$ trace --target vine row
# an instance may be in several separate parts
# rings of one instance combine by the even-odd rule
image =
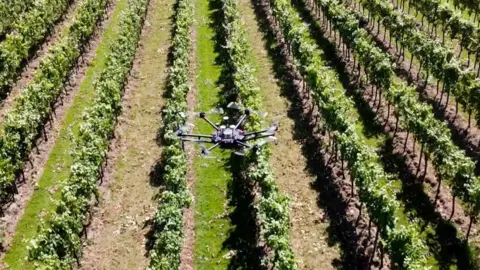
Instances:
[[[0,3],[0,18],[3,18],[0,22],[0,37],[7,33],[11,28],[14,23],[20,18],[23,13],[29,10],[32,4],[32,0],[11,0],[7,1],[3,0]]]
[[[422,26],[423,24],[423,15],[433,25],[429,32],[433,32],[435,39],[437,35],[437,25],[442,25],[442,43],[444,44],[445,33],[449,33],[451,39],[459,39],[461,47],[459,56],[465,48],[468,53],[468,66],[470,66],[470,60],[472,54],[476,55],[474,67],[476,68],[480,51],[480,30],[478,26],[469,20],[464,19],[461,14],[451,9],[448,4],[443,3],[439,0],[426,0],[412,1],[408,0],[408,8],[407,13],[409,12],[411,7],[414,7],[417,13],[421,11],[422,17]],[[404,10],[403,4],[406,0],[402,0],[402,10]]]
[[[106,10],[108,0],[86,0],[80,7],[72,23],[67,30],[67,34],[52,46],[46,56],[40,63],[39,68],[35,74],[33,79],[16,100],[12,109],[5,114],[0,137],[0,201],[11,200],[17,191],[15,181],[16,177],[21,173],[29,154],[34,147],[35,141],[42,132],[45,134],[44,126],[46,121],[52,116],[54,105],[69,79],[71,72],[89,40],[93,34],[96,26],[101,20]]]
[[[309,91],[316,104],[320,109],[324,123],[324,127],[333,138],[335,149],[340,150],[341,156],[347,163],[353,178],[359,190],[360,201],[365,204],[371,219],[378,226],[376,238],[381,234],[393,264],[400,269],[429,269],[426,265],[426,247],[419,236],[418,229],[412,225],[400,225],[395,214],[399,211],[399,205],[390,189],[387,176],[378,162],[379,158],[373,150],[368,147],[362,135],[358,133],[355,127],[356,120],[349,112],[354,110],[352,101],[346,97],[342,91],[334,87],[337,76],[324,65],[317,52],[318,48],[311,40],[308,35],[308,29],[301,21],[298,15],[293,9],[289,0],[270,0],[271,9],[284,37],[291,54],[294,58],[306,84],[306,91]]]
[[[290,223],[289,212],[289,200],[285,195],[281,194],[277,185],[271,168],[268,162],[269,151],[266,147],[261,147],[246,157],[246,161],[243,166],[246,180],[251,183],[258,184],[258,199],[255,204],[257,223],[260,227],[260,241],[265,243],[266,255],[262,260],[262,265],[270,269],[296,269],[295,258],[289,242]],[[254,74],[254,69],[249,61],[250,48],[240,17],[237,7],[237,0],[222,0],[222,7],[224,16],[223,25],[226,36],[226,47],[228,68],[233,84],[226,96],[234,99],[246,107],[255,111],[261,109],[261,96]],[[261,120],[252,114],[247,124],[249,129],[261,129]]]
[[[379,49],[365,30],[360,28],[356,14],[348,9],[340,2],[336,0],[315,0],[314,2],[321,8],[324,19],[328,19],[332,25],[338,32],[347,45],[354,53],[354,59],[359,61],[359,65],[363,66],[368,79],[379,89],[379,103],[381,103],[382,92],[384,93],[389,105],[393,104],[396,108],[397,116],[401,124],[406,127],[408,131],[413,133],[422,145],[422,149],[431,155],[433,163],[437,170],[439,179],[450,181],[453,188],[454,196],[461,198],[466,206],[469,214],[475,218],[480,212],[480,179],[476,178],[474,173],[475,163],[464,154],[466,153],[453,143],[449,130],[446,124],[436,119],[431,107],[419,100],[415,89],[404,84],[394,82],[393,77],[395,64],[390,61],[388,55]]]
[[[55,24],[67,10],[72,0],[44,0],[42,1],[35,1],[34,7],[27,13],[19,19],[12,29],[12,30],[0,44],[0,97],[5,97],[11,89],[18,77],[23,63],[29,58],[32,52],[51,32]]]
[[[414,57],[418,59],[421,64],[419,74],[423,66],[427,71],[427,81],[430,73],[437,79],[437,90],[441,81],[443,83],[442,90],[447,93],[447,103],[451,93],[456,99],[456,101],[465,107],[470,116],[475,111],[477,118],[480,117],[479,113],[480,103],[480,80],[471,69],[463,69],[460,63],[455,59],[453,51],[443,46],[440,41],[431,39],[419,30],[417,26],[414,18],[395,9],[392,4],[384,0],[379,1],[373,0],[361,0],[362,6],[366,8],[369,12],[369,18],[375,18],[378,24],[382,23],[390,32],[391,36],[401,45],[400,50],[403,56],[406,48],[412,55],[410,62],[411,67]]]
[[[194,13],[192,0],[178,0],[176,4],[176,11],[172,47],[173,59],[168,78],[167,98],[163,111],[163,144],[162,159],[163,169],[161,179],[165,188],[158,194],[158,208],[153,220],[154,242],[150,253],[150,262],[149,269],[180,269],[180,254],[183,242],[183,209],[191,204],[191,196],[188,190],[186,181],[187,167],[187,160],[176,133],[177,129],[186,123],[187,108],[186,95],[190,91],[189,82],[189,72],[190,62],[189,55],[192,43],[189,36]]]
[[[30,241],[28,258],[36,264],[37,268],[48,269],[71,269],[75,262],[79,264],[82,248],[81,235],[86,232],[85,220],[91,216],[92,202],[95,196],[98,202],[98,180],[101,176],[102,164],[105,160],[110,140],[113,135],[116,118],[122,110],[122,96],[128,75],[132,65],[145,16],[148,4],[148,0],[128,0],[126,10],[121,14],[118,31],[119,35],[112,41],[106,65],[94,83],[96,97],[92,106],[85,111],[78,135],[74,138],[75,148],[73,154],[73,162],[66,184],[62,189],[60,198],[56,211],[47,222],[43,222],[36,237]]]

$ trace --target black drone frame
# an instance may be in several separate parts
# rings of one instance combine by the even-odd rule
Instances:
[[[259,146],[258,144],[252,145],[247,142],[249,141],[273,136],[278,126],[275,125],[269,128],[257,131],[247,132],[243,134],[241,139],[236,139],[237,144],[244,147],[248,149],[248,150],[255,149]],[[214,145],[208,148],[202,149],[202,153],[205,154],[218,147],[222,144],[221,142],[213,143],[214,135],[190,134],[181,132],[177,135],[179,135],[182,142],[182,148],[183,146],[183,142],[187,141],[199,143],[209,143]],[[241,117],[238,122],[232,130],[237,130],[244,122],[246,118],[250,115],[250,110],[246,109],[244,114]],[[206,115],[203,111],[199,115],[200,118],[204,120],[217,131],[220,131],[221,129],[205,116]],[[261,134],[267,132],[270,134]]]

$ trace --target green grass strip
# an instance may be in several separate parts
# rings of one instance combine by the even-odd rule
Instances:
[[[225,207],[226,203],[227,184],[231,181],[231,174],[226,165],[226,161],[229,157],[228,153],[219,150],[212,153],[218,159],[205,159],[197,156],[194,161],[195,181],[195,269],[227,269],[230,259],[226,255],[229,251],[223,248],[224,243],[227,239],[232,226],[228,217],[229,209]],[[217,53],[215,52],[214,31],[210,26],[212,22],[211,14],[216,11],[209,9],[209,2],[204,0],[195,0],[197,39],[197,76],[196,80],[197,96],[197,106],[196,111],[208,111],[219,103],[219,89],[215,86],[220,76],[221,67],[215,64]],[[195,132],[210,134],[213,129],[201,120],[196,120]]]
[[[107,60],[106,55],[109,49],[110,43],[119,33],[115,32],[120,14],[126,7],[126,0],[119,0],[110,22],[106,28],[101,43],[96,52],[96,57],[91,63],[76,95],[74,101],[67,114],[62,124],[60,134],[46,164],[45,169],[28,204],[26,205],[25,212],[17,226],[14,238],[3,261],[13,269],[32,269],[34,266],[26,261],[28,241],[36,236],[41,215],[46,220],[55,209],[55,205],[52,199],[59,199],[61,187],[64,183],[57,182],[60,179],[67,179],[72,161],[70,151],[73,147],[72,138],[78,136],[78,128],[81,121],[83,111],[93,103],[94,95],[93,82],[94,76],[104,69]]]

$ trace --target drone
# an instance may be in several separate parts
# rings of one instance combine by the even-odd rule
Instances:
[[[234,154],[240,156],[245,156],[246,151],[255,150],[268,142],[273,141],[276,145],[278,141],[274,134],[278,129],[278,123],[273,123],[269,128],[256,131],[246,131],[242,129],[242,125],[248,117],[252,114],[252,110],[246,108],[236,124],[227,126],[227,124],[217,125],[208,119],[205,112],[201,112],[198,114],[199,118],[205,120],[210,126],[214,128],[214,132],[210,135],[200,134],[194,134],[188,133],[188,127],[182,127],[177,130],[176,134],[182,142],[182,148],[185,141],[198,143],[201,148],[201,156],[209,156],[212,150],[216,148],[226,149],[230,149],[234,150]],[[234,103],[231,103],[226,106],[229,108],[240,110],[240,107]],[[203,144],[214,144],[208,148]],[[224,116],[223,120],[227,122],[229,118]],[[251,142],[256,140],[260,140],[257,143],[253,144]],[[223,114],[223,109],[220,109],[220,113]]]

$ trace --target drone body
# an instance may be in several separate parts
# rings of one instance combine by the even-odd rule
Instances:
[[[199,143],[202,148],[201,155],[209,155],[210,151],[218,147],[224,149],[233,149],[237,155],[245,155],[245,150],[254,150],[266,142],[262,141],[253,145],[249,144],[249,141],[255,140],[263,138],[267,138],[276,142],[275,133],[278,128],[277,124],[272,125],[270,128],[262,130],[249,132],[242,130],[241,126],[245,120],[250,115],[250,111],[247,109],[236,125],[229,125],[228,127],[225,125],[217,126],[207,118],[205,113],[200,113],[199,116],[212,126],[215,130],[211,135],[195,134],[189,134],[180,129],[176,132],[182,142],[189,141]],[[203,146],[203,143],[213,144],[211,147],[207,148]]]

